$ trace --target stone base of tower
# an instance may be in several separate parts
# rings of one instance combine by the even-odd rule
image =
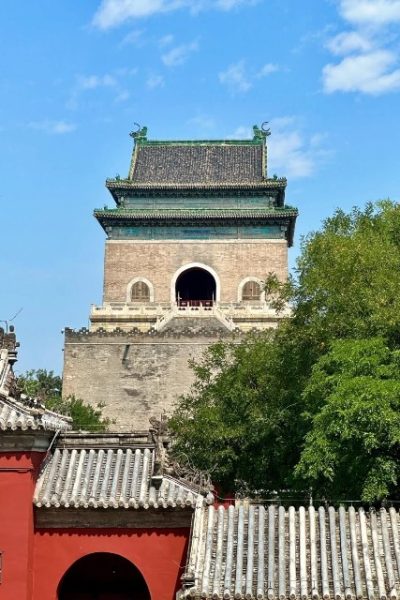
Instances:
[[[108,333],[104,330],[93,332],[83,329],[76,331],[67,329],[65,333],[63,385],[63,396],[74,395],[93,406],[103,405],[102,414],[113,421],[113,429],[126,430],[147,429],[150,416],[160,417],[163,412],[170,414],[178,397],[188,391],[193,380],[193,374],[188,363],[191,359],[199,359],[205,350],[219,339],[238,341],[242,338],[239,332],[230,332],[216,321],[203,328],[197,319],[183,319],[181,325],[174,323],[173,328],[162,332],[151,330],[146,333],[136,329],[130,332],[119,330]]]

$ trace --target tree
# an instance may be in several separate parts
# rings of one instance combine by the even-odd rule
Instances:
[[[314,486],[319,492],[329,497],[340,498],[361,498],[365,501],[372,501],[395,495],[400,476],[400,350],[390,350],[383,338],[372,338],[365,340],[345,340],[333,342],[330,351],[319,359],[314,366],[303,396],[307,409],[306,417],[310,423],[310,429],[305,437],[304,448],[295,473]]]
[[[175,436],[175,451],[181,459],[188,454],[196,466],[211,470],[215,481],[225,489],[234,491],[244,486],[249,491],[280,489],[304,490],[311,486],[319,492],[338,495],[347,493],[345,486],[340,487],[339,482],[354,475],[351,466],[355,460],[354,444],[345,445],[342,467],[327,479],[311,460],[312,451],[306,452],[312,441],[316,443],[318,416],[330,404],[320,421],[327,429],[329,417],[333,428],[339,424],[328,393],[320,395],[320,403],[310,407],[310,382],[315,375],[313,369],[331,350],[336,340],[356,341],[378,336],[391,352],[400,346],[400,207],[388,200],[374,205],[368,204],[364,210],[354,209],[347,214],[340,210],[324,222],[321,231],[311,233],[302,242],[294,278],[283,284],[272,273],[266,280],[266,292],[270,303],[278,309],[289,302],[293,310],[291,319],[284,319],[275,334],[263,334],[238,345],[221,344],[207,353],[203,361],[194,365],[196,379],[191,392],[181,399],[171,420],[171,427]],[[368,483],[367,474],[357,467],[351,490],[355,498],[382,498],[393,490],[395,475],[388,475],[378,484]],[[360,381],[350,384],[353,375],[347,377],[348,401],[353,397],[360,410],[368,398],[360,399]],[[371,403],[372,395],[388,383],[379,380],[375,370],[369,376]],[[374,456],[388,456],[381,436],[375,435]],[[396,431],[395,412],[387,405],[386,413]],[[347,427],[361,428],[361,419],[351,424],[349,408]],[[362,429],[353,437],[362,439]],[[396,452],[394,433],[392,451]],[[337,362],[338,374],[343,367]],[[323,370],[321,377],[329,377]]]
[[[292,468],[298,456],[302,432],[299,399],[291,391],[298,386],[292,377],[289,362],[281,353],[277,353],[270,332],[259,336],[251,337],[241,344],[225,344],[221,342],[211,347],[201,363],[193,364],[196,380],[191,392],[182,398],[170,422],[170,426],[175,434],[174,452],[180,461],[188,457],[194,460],[196,466],[208,471],[223,492],[265,490],[274,490],[277,486],[290,485]],[[286,386],[280,386],[282,360],[287,363]]]
[[[94,408],[84,403],[83,401],[72,396],[63,399],[61,394],[62,382],[61,378],[52,371],[48,371],[44,369],[28,371],[17,378],[17,386],[20,392],[37,399],[49,409],[72,418],[74,428],[89,431],[105,431],[109,425],[109,420],[102,417],[101,406]]]
[[[289,287],[288,297],[293,304],[294,312],[292,325],[320,343],[328,342],[333,339],[354,338],[364,338],[370,336],[385,336],[393,343],[400,344],[400,297],[399,293],[400,253],[400,206],[388,200],[375,204],[368,204],[364,210],[355,208],[349,215],[340,210],[325,221],[321,231],[312,233],[303,240],[296,270],[296,278]]]

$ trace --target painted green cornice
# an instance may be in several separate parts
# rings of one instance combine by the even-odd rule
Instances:
[[[285,217],[297,217],[298,213],[297,208],[288,207],[278,208],[272,207],[270,208],[246,208],[224,209],[203,209],[199,208],[187,209],[137,209],[133,208],[95,209],[94,214],[95,218],[127,220],[131,221],[138,220],[175,220],[186,219],[201,220],[252,219],[263,219]]]
[[[261,181],[249,182],[204,182],[199,183],[195,182],[182,182],[177,183],[173,182],[137,182],[128,178],[124,179],[120,178],[106,178],[106,186],[109,190],[125,188],[134,189],[169,189],[202,190],[225,189],[238,189],[242,190],[251,189],[284,189],[287,185],[287,178],[265,178]]]
[[[114,179],[107,179],[105,184],[117,204],[120,205],[120,198],[124,196],[161,196],[165,194],[170,197],[173,194],[198,197],[204,196],[209,197],[221,195],[242,196],[247,194],[252,195],[260,195],[271,194],[277,197],[277,202],[279,206],[284,204],[285,191],[287,184],[287,178],[266,178],[259,182],[222,182],[216,183],[212,182],[198,183],[172,183],[168,182],[154,183],[140,183],[127,179]]]
[[[223,240],[230,237],[234,240],[239,231],[246,232],[244,236],[249,239],[261,237],[267,239],[279,235],[283,231],[290,247],[293,242],[294,227],[298,212],[295,208],[282,208],[272,207],[256,208],[202,209],[197,208],[187,209],[162,209],[158,208],[140,209],[130,208],[100,209],[94,210],[94,215],[104,230],[111,239],[167,239],[199,239],[199,232],[204,232],[205,238],[222,236]],[[160,230],[165,230],[161,235]]]

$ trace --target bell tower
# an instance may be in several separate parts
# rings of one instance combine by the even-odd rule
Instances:
[[[89,402],[102,401],[106,415],[120,419],[119,407],[131,426],[148,420],[150,415],[170,410],[174,399],[188,389],[192,380],[187,359],[198,357],[205,348],[220,337],[238,338],[248,331],[276,327],[280,317],[266,302],[263,291],[263,282],[269,273],[275,273],[281,281],[287,278],[287,252],[292,243],[297,210],[285,205],[286,178],[267,177],[267,138],[270,133],[266,128],[254,126],[252,140],[161,141],[148,139],[146,126],[131,133],[134,144],[128,177],[105,180],[115,203],[115,208],[95,209],[94,214],[106,234],[103,304],[91,308],[89,330],[66,330],[64,378],[64,394],[73,394]]]

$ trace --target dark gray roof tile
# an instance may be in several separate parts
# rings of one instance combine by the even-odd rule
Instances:
[[[160,144],[154,145],[150,143],[136,145],[130,179],[137,183],[149,183],[153,184],[162,183],[199,183],[204,184],[229,182],[233,183],[260,182],[264,179],[263,166],[263,158],[264,148],[263,144],[244,144],[226,145],[222,143],[218,144]]]

